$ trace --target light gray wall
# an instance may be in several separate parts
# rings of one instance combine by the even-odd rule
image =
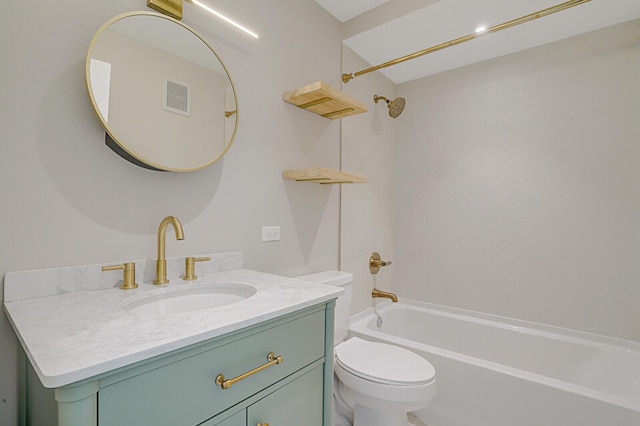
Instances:
[[[407,97],[407,107],[398,122],[396,197],[396,276],[400,294],[405,297],[637,340],[640,338],[640,21],[635,21],[398,86],[398,94]]]
[[[247,0],[240,2],[217,2],[224,11],[261,34],[255,41],[185,3],[185,23],[200,31],[222,56],[238,89],[241,121],[237,138],[224,160],[198,173],[180,174],[153,172],[133,166],[104,147],[104,133],[90,106],[84,83],[84,58],[93,33],[112,16],[134,10],[147,10],[145,0],[98,1],[94,0],[66,0],[62,2],[8,0],[0,16],[0,155],[0,277],[8,271],[83,264],[104,263],[155,257],[157,228],[161,218],[172,213],[182,221],[187,239],[183,241],[167,240],[167,256],[184,256],[207,252],[244,251],[246,267],[290,276],[338,267],[339,187],[285,182],[280,176],[284,169],[317,166],[338,168],[340,125],[282,102],[283,92],[319,79],[340,87],[340,53],[339,23],[312,0]],[[0,316],[0,424],[15,425],[17,416],[16,339],[4,314]],[[260,242],[262,225],[281,225],[282,241],[275,243]]]

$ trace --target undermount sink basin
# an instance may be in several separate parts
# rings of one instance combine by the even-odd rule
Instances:
[[[235,283],[217,283],[205,285],[173,289],[169,287],[150,291],[144,294],[134,296],[126,300],[122,305],[123,309],[131,313],[140,314],[158,314],[187,312],[218,307],[242,301],[252,296],[257,292],[256,288],[248,285]]]

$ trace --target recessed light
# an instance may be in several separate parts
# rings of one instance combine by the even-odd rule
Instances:
[[[487,28],[486,26],[478,26],[475,31],[476,34],[480,34],[486,32]]]

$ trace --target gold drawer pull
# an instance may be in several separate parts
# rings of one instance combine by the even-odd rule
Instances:
[[[250,371],[232,379],[225,379],[224,374],[219,374],[216,378],[215,383],[219,386],[224,390],[231,388],[232,385],[253,375],[271,366],[280,364],[284,361],[282,356],[275,356],[273,352],[270,352],[267,357],[268,362]],[[264,426],[268,426],[266,423]]]

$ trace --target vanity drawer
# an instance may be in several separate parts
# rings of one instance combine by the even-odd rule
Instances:
[[[151,425],[181,426],[196,425],[319,359],[324,356],[325,311],[322,310],[219,346],[102,388],[98,395],[98,426]],[[216,377],[222,373],[226,379],[234,378],[267,363],[267,356],[270,352],[283,357],[283,362],[269,367],[234,384],[225,390],[215,384]]]

